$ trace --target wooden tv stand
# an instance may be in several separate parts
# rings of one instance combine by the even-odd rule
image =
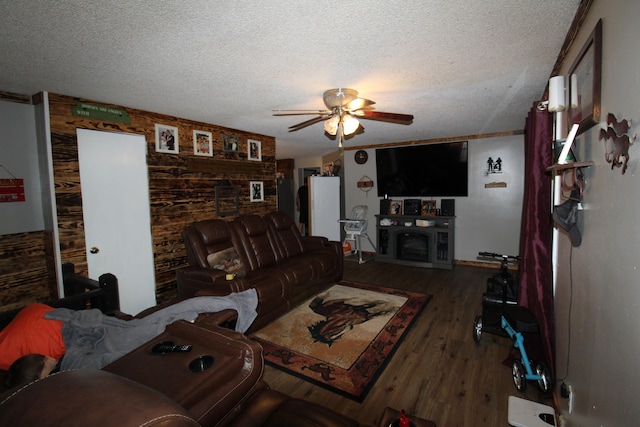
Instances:
[[[432,268],[452,269],[454,264],[454,244],[455,216],[427,216],[385,215],[376,215],[377,244],[378,248],[376,260],[379,261],[419,267]]]

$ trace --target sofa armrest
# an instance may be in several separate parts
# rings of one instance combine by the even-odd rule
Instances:
[[[190,266],[177,270],[184,278],[191,280],[195,280],[212,284],[216,282],[225,281],[225,277],[226,273],[222,270],[211,268],[206,268],[194,266]]]
[[[343,258],[343,253],[342,242],[335,241],[329,240],[325,237],[317,236],[303,236],[304,252],[318,250],[329,248],[331,248],[338,258]]]
[[[115,374],[98,370],[88,369],[64,371],[51,375],[5,394],[0,404],[0,426],[36,426],[87,425],[98,427],[107,426],[130,426],[153,425],[194,427],[200,425],[187,410],[161,393],[136,382]]]
[[[196,322],[198,325],[206,328],[210,328],[214,326],[234,330],[236,325],[238,313],[234,310],[230,309],[226,309],[218,312],[200,314],[197,319]],[[198,294],[195,296],[207,296]]]
[[[305,251],[310,250],[317,250],[322,248],[326,246],[329,241],[326,237],[320,236],[303,236],[301,239]]]
[[[103,370],[123,376],[160,392],[184,408],[203,426],[220,425],[223,419],[235,413],[235,408],[260,385],[263,368],[262,349],[258,343],[249,339],[241,333],[218,327],[207,327],[197,322],[192,324],[183,320],[179,320],[167,326],[163,333],[103,368]],[[172,341],[176,343],[192,345],[192,350],[188,352],[168,353],[164,355],[153,354],[152,350],[155,345],[164,341]],[[211,356],[213,364],[202,367],[198,364],[189,369],[189,365],[203,356]]]
[[[211,290],[215,292],[215,295],[227,295],[234,291],[225,279],[225,272],[221,270],[193,266],[189,266],[176,270],[177,288],[177,292],[178,298],[188,298],[193,297],[199,290]]]

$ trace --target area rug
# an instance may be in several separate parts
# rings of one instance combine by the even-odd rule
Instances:
[[[327,290],[320,293],[250,336],[262,345],[265,363],[359,402],[363,400],[393,355],[412,324],[431,299],[430,295],[346,281],[342,281]]]

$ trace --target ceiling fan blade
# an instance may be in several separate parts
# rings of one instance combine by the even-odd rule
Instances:
[[[384,112],[376,111],[360,110],[354,113],[359,118],[374,120],[407,125],[412,123],[414,116],[412,115]]]
[[[303,115],[326,114],[332,113],[328,110],[272,110],[273,112],[273,116],[284,116]]]
[[[346,109],[353,111],[359,110],[362,109],[366,109],[366,107],[369,107],[375,103],[374,101],[362,98],[356,98],[347,104]]]
[[[325,120],[332,116],[330,115],[322,115],[317,117],[316,117],[297,124],[289,127],[289,132],[291,132],[296,131],[314,124]]]

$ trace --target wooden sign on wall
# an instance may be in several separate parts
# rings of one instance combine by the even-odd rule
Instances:
[[[20,202],[25,201],[24,183],[24,179],[11,178],[13,179],[0,179],[0,202]]]

